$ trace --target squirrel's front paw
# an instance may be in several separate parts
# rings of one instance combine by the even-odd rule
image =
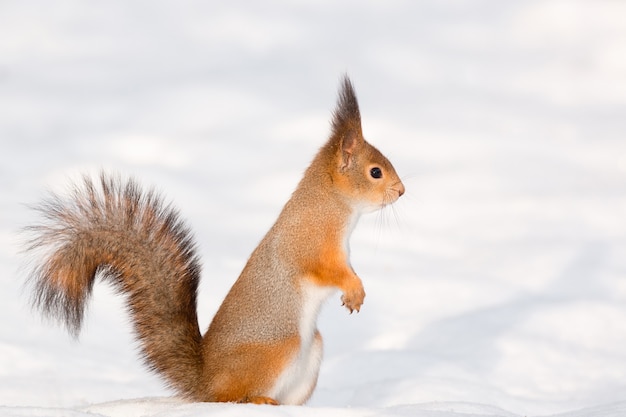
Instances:
[[[341,298],[343,305],[350,311],[350,315],[355,310],[359,313],[360,308],[364,301],[365,296],[365,292],[361,284],[359,286],[344,292]]]

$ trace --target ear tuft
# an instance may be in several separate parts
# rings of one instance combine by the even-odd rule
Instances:
[[[359,107],[354,88],[348,76],[344,75],[341,82],[337,105],[333,113],[333,120],[332,125],[333,135],[342,135],[348,130],[361,136],[361,121]]]
[[[338,146],[340,153],[340,170],[343,171],[351,166],[354,158],[354,156],[363,141],[361,126],[360,112],[354,88],[348,76],[344,75],[341,81],[337,105],[333,113],[332,130],[332,140],[339,141]]]

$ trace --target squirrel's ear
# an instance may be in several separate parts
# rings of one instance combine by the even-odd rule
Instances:
[[[363,139],[360,135],[350,131],[348,131],[340,138],[341,142],[339,149],[341,154],[340,157],[339,167],[342,172],[351,167],[352,163],[353,163],[354,155],[358,150]]]
[[[354,155],[364,142],[362,135],[360,113],[356,96],[352,84],[347,75],[345,75],[342,80],[337,105],[333,114],[332,131],[333,139],[340,142],[337,147],[340,153],[340,170],[344,170],[350,167]]]

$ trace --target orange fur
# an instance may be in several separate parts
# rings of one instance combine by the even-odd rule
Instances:
[[[342,300],[344,304],[351,312],[355,310],[359,311],[364,300],[365,294],[361,279],[355,273],[349,263],[347,256],[340,243],[329,239],[324,243],[320,249],[319,257],[314,260],[310,260],[308,267],[310,270],[309,278],[317,285],[335,287],[339,289],[343,292]]]
[[[206,365],[205,378],[211,383],[207,391],[209,395],[204,399],[210,401],[278,404],[277,401],[264,395],[270,389],[278,374],[297,353],[299,345],[299,338],[296,336],[273,343],[252,343],[236,347],[227,355],[215,358]]]

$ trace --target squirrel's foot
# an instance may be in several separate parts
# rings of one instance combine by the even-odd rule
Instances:
[[[239,401],[241,403],[264,404],[273,405],[279,405],[279,403],[275,400],[269,397],[261,396],[253,396],[251,397],[246,397]]]
[[[344,292],[341,298],[342,304],[350,311],[350,315],[355,310],[359,313],[360,308],[364,301],[365,293],[362,285],[358,285],[358,286]]]

